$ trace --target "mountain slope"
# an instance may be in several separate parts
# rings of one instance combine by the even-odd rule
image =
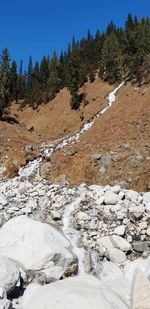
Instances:
[[[52,158],[50,173],[47,177],[54,180],[59,179],[60,175],[66,175],[70,184],[80,184],[81,182],[85,182],[89,184],[94,183],[105,184],[122,182],[125,186],[134,188],[138,190],[145,190],[149,188],[150,166],[150,106],[149,101],[150,89],[150,85],[144,85],[140,88],[135,88],[129,83],[119,91],[115,104],[104,114],[98,119],[91,129],[82,136],[80,142],[70,148],[62,151],[57,152]]]

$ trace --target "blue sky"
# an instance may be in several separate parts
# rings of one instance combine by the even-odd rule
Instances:
[[[29,56],[32,55],[33,61],[40,60],[43,55],[51,55],[54,49],[59,53],[62,50],[66,49],[69,41],[71,40],[74,33],[76,39],[80,39],[84,34],[85,36],[89,28],[94,35],[97,28],[103,31],[106,27],[109,21],[113,20],[118,26],[123,26],[125,22],[126,17],[129,12],[139,17],[144,16],[150,17],[150,0],[67,0],[0,0],[0,52],[5,46],[9,49],[12,59],[15,59],[19,63],[20,59],[23,59],[24,66],[27,66]]]

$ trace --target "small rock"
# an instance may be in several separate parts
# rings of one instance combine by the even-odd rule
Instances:
[[[146,231],[146,235],[149,236],[150,236],[150,226]]]
[[[115,228],[114,230],[114,234],[121,236],[123,236],[125,233],[126,226],[124,225],[120,225],[120,226]]]
[[[61,219],[61,216],[59,212],[55,210],[51,211],[51,213],[52,219],[56,221]]]
[[[133,249],[138,252],[143,253],[144,249],[144,246],[142,242],[133,242],[132,245]]]
[[[119,196],[115,193],[114,193],[111,191],[106,191],[104,197],[104,201],[106,205],[113,205],[117,204],[117,203],[119,200]]]
[[[116,264],[121,264],[125,262],[126,260],[126,254],[120,250],[116,248],[113,248],[109,250],[109,257],[112,262]]]
[[[8,202],[4,194],[0,192],[0,203],[2,206],[6,206],[8,203]]]

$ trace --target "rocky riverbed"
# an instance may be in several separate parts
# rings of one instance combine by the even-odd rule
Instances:
[[[63,278],[67,283],[60,282],[63,289],[63,284],[76,284],[80,279],[90,284],[91,279],[93,284],[105,284],[111,286],[111,292],[118,296],[123,305],[116,306],[120,303],[115,302],[116,308],[130,308],[131,298],[135,297],[130,290],[136,268],[141,269],[145,279],[150,276],[150,192],[140,193],[130,190],[123,190],[119,185],[112,187],[108,186],[104,187],[95,185],[89,186],[82,184],[78,187],[71,187],[56,185],[44,180],[37,175],[33,180],[33,174],[27,177],[23,176],[1,184],[0,203],[1,214],[0,247],[1,267],[3,271],[0,280],[3,292],[1,296],[1,303],[7,303],[6,294],[13,304],[14,308],[45,308],[45,303],[39,305],[32,294],[38,288],[41,293],[45,293],[46,289],[59,289],[59,284],[53,283]],[[29,298],[29,305],[33,298],[36,305],[26,307],[26,297]],[[77,279],[71,279],[70,283],[67,277],[79,274]],[[23,289],[27,289],[22,298]],[[107,308],[113,308],[113,297],[112,304]],[[46,285],[45,290],[39,286]],[[136,308],[150,308],[148,307],[132,307]],[[51,298],[48,305],[51,306]],[[100,279],[99,283],[95,278]],[[6,308],[3,304],[1,308]]]

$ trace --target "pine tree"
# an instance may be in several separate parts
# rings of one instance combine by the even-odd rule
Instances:
[[[41,62],[40,67],[40,74],[41,82],[43,90],[43,91],[46,90],[47,86],[47,82],[49,77],[49,63],[45,56],[44,56]]]
[[[28,68],[27,79],[27,88],[29,91],[32,86],[33,74],[32,57],[30,55],[29,60]]]
[[[10,66],[9,52],[7,48],[3,50],[2,53],[0,61],[0,118],[2,117],[5,109],[8,105],[10,102]]]
[[[26,103],[30,104],[31,106],[33,102],[32,94],[33,78],[33,71],[32,58],[30,55],[29,59],[28,68],[27,75],[26,90],[25,99]]]
[[[14,100],[17,102],[18,98],[18,93],[17,82],[18,78],[17,69],[17,65],[15,61],[13,61],[10,69],[10,93],[11,101]]]
[[[42,101],[42,90],[40,71],[39,67],[39,63],[37,62],[36,62],[34,67],[33,74],[32,86],[30,100],[30,104],[31,104],[33,108],[38,107],[36,106],[40,104],[40,101]]]
[[[108,36],[107,36],[104,42],[103,48],[102,51],[102,63],[104,74],[104,79],[114,82],[119,79],[120,79],[121,75],[122,62],[122,58],[121,49],[117,38],[115,34],[113,32]]]
[[[48,89],[50,97],[50,99],[55,97],[56,93],[62,88],[62,83],[61,76],[62,72],[61,70],[62,68],[60,63],[57,58],[56,52],[54,52],[52,58],[49,63],[49,72],[48,85]]]
[[[26,81],[26,73],[23,74],[23,61],[21,60],[20,62],[19,73],[17,81],[17,85],[18,99],[19,99],[23,100],[25,97]]]

